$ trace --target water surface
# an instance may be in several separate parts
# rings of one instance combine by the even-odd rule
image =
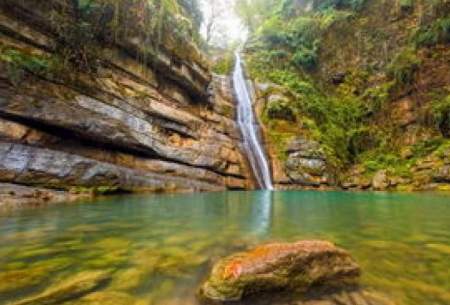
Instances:
[[[0,304],[7,304],[35,294],[82,271],[93,270],[107,270],[112,272],[112,281],[102,289],[104,297],[110,295],[114,305],[129,304],[147,305],[152,304],[195,304],[195,289],[207,272],[211,262],[220,257],[255,244],[268,241],[293,241],[301,239],[327,239],[350,251],[363,269],[363,282],[368,288],[383,292],[400,305],[450,305],[450,196],[439,194],[391,194],[323,192],[233,192],[202,194],[161,195],[108,198],[89,203],[61,205],[38,209],[19,211],[0,216]],[[92,304],[81,299],[73,300],[70,304]],[[127,300],[120,303],[117,296]]]

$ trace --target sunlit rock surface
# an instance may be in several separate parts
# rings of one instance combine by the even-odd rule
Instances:
[[[232,255],[221,260],[214,266],[210,276],[199,290],[199,295],[202,300],[222,302],[233,301],[240,301],[257,296],[264,299],[263,295],[281,291],[295,293],[307,293],[313,286],[328,287],[348,287],[356,284],[360,273],[359,267],[346,251],[336,247],[332,243],[323,241],[302,241],[294,243],[276,243],[259,246],[248,251]]]

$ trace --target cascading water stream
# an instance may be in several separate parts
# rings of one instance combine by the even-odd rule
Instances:
[[[254,114],[251,100],[243,72],[241,59],[239,53],[236,53],[236,59],[235,68],[233,74],[233,81],[238,103],[238,123],[243,135],[244,145],[252,168],[259,185],[262,189],[273,190],[271,175],[267,159],[262,146],[257,135],[258,129]]]

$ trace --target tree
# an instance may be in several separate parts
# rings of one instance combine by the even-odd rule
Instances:
[[[203,0],[204,14],[204,27],[205,39],[208,45],[210,44],[218,25],[220,17],[221,19],[227,11],[227,3],[229,6],[229,0]]]
[[[273,14],[274,10],[284,1],[270,0],[236,0],[235,10],[236,12],[244,22],[250,32],[254,32],[262,23],[269,15]]]

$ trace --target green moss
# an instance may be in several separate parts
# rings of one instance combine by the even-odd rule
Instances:
[[[437,138],[426,140],[418,143],[412,146],[413,159],[414,158],[421,158],[426,156],[437,150],[444,142],[444,139],[437,137]]]
[[[434,153],[440,158],[447,158],[449,157],[450,147],[450,140],[444,140],[440,145],[435,151]]]
[[[37,54],[14,48],[6,47],[0,47],[0,62],[7,62],[8,75],[11,81],[17,84],[21,81],[25,73],[26,72],[45,77],[54,77],[61,73],[61,64],[58,57],[49,55]]]
[[[391,151],[383,151],[379,149],[374,150],[370,151],[363,154],[359,157],[359,161],[363,166],[367,175],[372,175],[380,170],[387,170],[392,175],[404,177],[410,177],[412,174],[410,170],[412,164],[412,160],[402,160],[398,153]]]

